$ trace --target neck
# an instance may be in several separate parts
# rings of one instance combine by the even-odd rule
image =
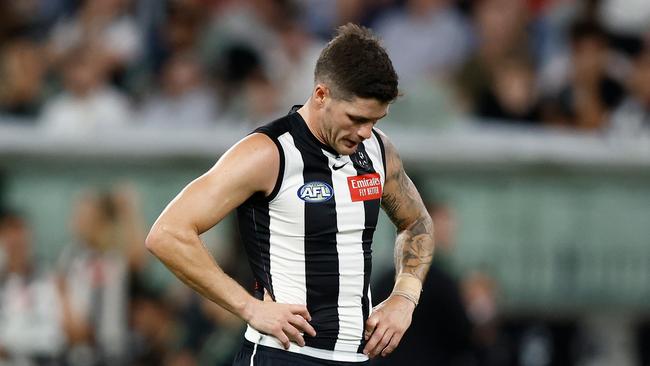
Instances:
[[[306,123],[309,130],[318,140],[324,144],[327,144],[322,131],[320,122],[316,116],[316,112],[313,103],[312,99],[310,98],[303,107],[302,107],[297,111],[301,116]]]

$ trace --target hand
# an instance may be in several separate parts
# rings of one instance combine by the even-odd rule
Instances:
[[[399,295],[391,295],[388,299],[376,306],[366,322],[365,338],[367,342],[363,352],[371,358],[373,358],[380,354],[384,357],[388,356],[398,345],[402,337],[410,325],[415,305],[413,302]]]
[[[306,333],[313,337],[316,336],[315,330],[307,321],[311,321],[311,317],[305,305],[283,304],[252,299],[249,305],[249,312],[250,316],[245,320],[255,329],[265,334],[271,335],[277,338],[282,344],[285,349],[289,349],[290,341],[296,342],[301,348],[305,343],[302,332]]]

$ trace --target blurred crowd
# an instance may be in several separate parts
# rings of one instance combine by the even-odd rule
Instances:
[[[143,243],[145,233],[136,192],[131,186],[121,185],[108,190],[90,189],[79,193],[74,202],[69,223],[72,240],[62,251],[54,266],[35,257],[34,252],[37,246],[29,218],[21,212],[5,208],[0,211],[0,365],[24,366],[41,365],[94,366],[111,365],[168,365],[172,366],[213,365],[230,365],[240,342],[243,324],[239,319],[216,305],[200,297],[179,282],[163,283],[151,279],[152,263]],[[222,250],[218,260],[226,271],[244,284],[253,282],[246,270],[240,270],[245,263],[242,256]]]
[[[391,123],[435,130],[464,118],[476,118],[479,123],[588,132],[612,132],[634,137],[650,132],[650,0],[166,0],[23,0],[0,2],[0,125],[17,123],[67,136],[82,136],[119,128],[198,129],[239,126],[250,128],[285,113],[291,105],[304,103],[312,89],[314,62],[337,25],[353,22],[369,26],[383,39],[398,72],[403,93],[388,117]],[[165,287],[150,279],[152,262],[143,245],[145,229],[136,190],[127,185],[90,190],[78,194],[70,220],[71,241],[54,266],[44,266],[34,258],[33,229],[27,216],[18,210],[0,209],[0,365],[229,365],[241,340],[242,322],[177,282]],[[400,349],[386,364],[425,364],[434,359],[444,365],[546,365],[597,364],[597,349],[574,320],[504,319],[498,308],[499,287],[489,273],[476,272],[459,276],[452,263],[455,223],[453,209],[444,202],[427,203],[436,224],[437,253],[413,327]],[[245,286],[253,282],[236,238],[228,238],[234,245],[218,258],[218,263]],[[643,364],[650,362],[650,325],[646,323],[640,331],[638,350]],[[376,301],[386,296],[394,273],[385,273],[376,284]]]
[[[0,122],[32,124],[57,133],[72,135],[123,127],[153,127],[162,129],[205,128],[222,125],[253,126],[285,113],[291,105],[304,103],[313,85],[313,67],[322,47],[338,25],[353,21],[371,27],[384,41],[399,76],[403,94],[389,117],[401,125],[411,124],[432,129],[458,119],[477,117],[480,122],[558,128],[582,131],[615,131],[630,135],[644,133],[650,126],[650,2],[615,0],[257,0],[28,0],[0,2],[0,112],[9,118],[0,118]]]
[[[149,366],[230,365],[243,340],[244,322],[217,305],[201,297],[177,280],[162,281],[154,274],[156,262],[143,245],[145,230],[137,190],[126,183],[107,188],[89,188],[77,194],[71,205],[68,229],[71,239],[53,264],[35,257],[35,250],[41,243],[36,242],[30,218],[19,210],[0,208],[0,365],[23,366],[105,366],[112,365]],[[612,345],[623,341],[602,336],[613,331],[610,323],[601,329],[593,328],[580,316],[506,313],[501,307],[503,298],[497,278],[487,268],[459,269],[453,259],[457,233],[461,228],[453,205],[425,193],[425,203],[435,223],[436,254],[426,279],[420,303],[413,315],[412,325],[401,341],[400,346],[390,357],[374,360],[372,366],[401,365],[488,366],[647,365],[650,360],[650,322],[641,322],[621,335],[629,348],[623,361],[612,357]],[[235,238],[223,238],[217,249],[211,239],[204,236],[203,240],[223,269],[251,292],[254,284],[241,243]],[[377,304],[391,294],[395,271],[378,265],[379,272],[372,282],[373,304]]]

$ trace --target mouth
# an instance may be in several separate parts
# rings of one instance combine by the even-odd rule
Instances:
[[[358,144],[358,143],[348,139],[344,139],[343,142],[346,147],[351,149],[356,147]]]

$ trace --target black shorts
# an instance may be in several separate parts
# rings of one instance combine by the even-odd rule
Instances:
[[[244,339],[241,350],[237,354],[232,366],[248,366],[252,365],[257,366],[320,366],[365,366],[369,365],[369,361],[359,362],[346,362],[325,360],[270,347],[261,345],[257,345],[255,352],[254,358],[251,363],[251,358],[253,354],[255,344],[245,339]]]

